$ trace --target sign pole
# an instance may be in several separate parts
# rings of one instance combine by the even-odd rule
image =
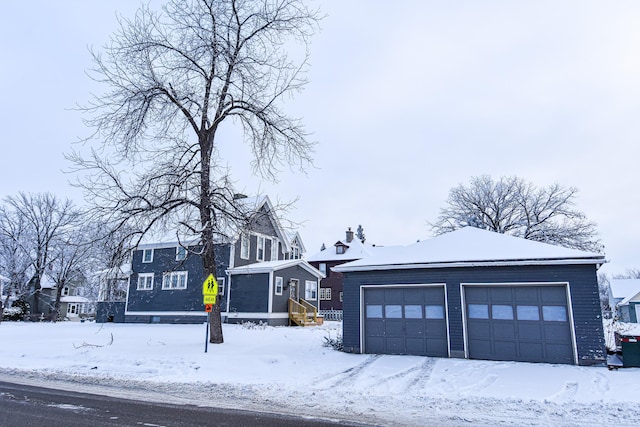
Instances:
[[[209,322],[211,313],[209,311],[207,314],[206,329],[205,344],[205,348],[204,352],[207,353],[209,337]]]

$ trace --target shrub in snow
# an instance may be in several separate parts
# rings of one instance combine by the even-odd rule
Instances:
[[[260,321],[257,323],[249,321],[247,322],[243,322],[242,321],[241,326],[246,329],[258,329],[262,330],[266,329],[268,326],[267,322]]]
[[[343,342],[342,335],[338,334],[335,339],[330,336],[324,337],[324,341],[323,346],[326,347],[330,347],[334,349],[339,351],[343,351]]]

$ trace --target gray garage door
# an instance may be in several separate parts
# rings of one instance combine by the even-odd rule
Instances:
[[[440,356],[444,357],[448,356],[446,316],[444,290],[443,286],[430,287],[409,287],[365,288],[364,295],[364,329],[365,342],[364,347],[366,353]]]
[[[469,357],[474,359],[505,360],[573,364],[574,360],[573,344],[565,286],[465,286],[466,324]]]

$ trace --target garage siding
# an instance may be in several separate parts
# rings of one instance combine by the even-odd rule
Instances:
[[[582,365],[603,364],[605,359],[605,348],[595,266],[591,265],[560,265],[556,266],[475,267],[395,270],[344,273],[343,340],[345,351],[361,352],[360,343],[361,320],[360,305],[360,287],[364,285],[426,284],[445,283],[447,292],[450,353],[452,357],[465,357],[463,324],[460,288],[460,283],[485,283],[489,284],[502,283],[569,283],[578,357],[578,363]]]

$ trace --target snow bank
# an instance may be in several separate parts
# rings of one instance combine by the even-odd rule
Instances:
[[[322,327],[304,328],[271,327],[249,328],[236,325],[224,325],[225,344],[211,346],[204,354],[205,325],[155,325],[75,323],[38,323],[4,322],[0,326],[0,373],[27,382],[55,382],[58,387],[146,399],[302,414],[388,425],[543,425],[578,426],[614,422],[618,425],[637,425],[635,413],[640,411],[640,368],[609,371],[604,367],[581,367],[560,365],[479,361],[408,356],[357,355],[342,353],[323,346],[326,337],[336,337],[341,329],[340,322],[326,322]]]

